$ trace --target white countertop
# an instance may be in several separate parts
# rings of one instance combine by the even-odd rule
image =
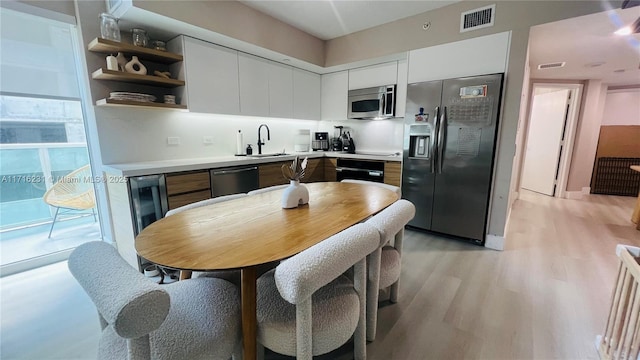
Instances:
[[[312,158],[329,157],[350,158],[371,160],[392,161],[401,161],[402,157],[400,152],[381,152],[375,151],[350,154],[343,152],[321,151],[309,152],[293,153],[285,155],[258,158],[249,156],[226,156],[198,158],[124,163],[104,165],[103,170],[108,173],[113,175],[129,177],[166,173],[237,166],[250,165],[256,165],[274,162],[287,161],[293,160],[295,156]]]

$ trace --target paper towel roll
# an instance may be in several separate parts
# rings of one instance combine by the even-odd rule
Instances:
[[[236,154],[243,154],[244,147],[243,144],[243,135],[239,129],[237,134],[236,141]]]

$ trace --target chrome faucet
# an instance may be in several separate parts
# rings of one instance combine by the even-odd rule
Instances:
[[[258,129],[258,143],[257,141],[258,149],[258,154],[262,154],[262,145],[265,145],[265,143],[262,139],[261,135],[261,131],[262,127],[265,127],[267,131],[267,140],[270,140],[270,132],[269,127],[265,124],[261,124]]]

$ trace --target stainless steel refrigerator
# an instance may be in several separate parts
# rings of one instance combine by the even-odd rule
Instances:
[[[480,244],[484,243],[494,160],[503,78],[503,74],[488,75],[408,84],[403,155],[402,196],[416,205],[416,215],[409,225],[418,228],[451,235],[475,241]]]

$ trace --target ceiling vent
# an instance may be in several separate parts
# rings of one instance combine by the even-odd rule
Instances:
[[[465,32],[493,26],[494,25],[495,11],[496,4],[491,5],[461,13],[460,32]]]
[[[542,64],[538,65],[538,69],[540,70],[556,68],[560,68],[565,66],[566,62],[553,62],[555,63],[550,63]]]

